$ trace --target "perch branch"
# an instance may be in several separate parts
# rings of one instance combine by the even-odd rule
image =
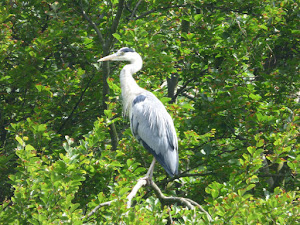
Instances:
[[[194,206],[198,207],[200,210],[201,211],[207,215],[209,221],[212,222],[213,220],[209,213],[205,210],[204,210],[202,206],[196,202],[188,198],[178,197],[168,197],[164,195],[156,184],[152,181],[150,184],[150,185],[154,190],[157,196],[161,201],[169,203],[180,203],[186,206],[190,209],[194,209]]]
[[[204,210],[202,206],[196,202],[188,198],[178,197],[169,197],[164,195],[160,189],[155,183],[154,181],[147,176],[144,177],[138,180],[137,184],[135,185],[130,193],[127,197],[128,201],[127,202],[127,208],[130,208],[132,204],[132,200],[136,195],[139,189],[148,184],[151,188],[152,187],[156,195],[160,200],[163,204],[169,205],[171,204],[178,203],[185,206],[190,210],[195,208],[196,206],[201,212],[205,213],[209,221],[212,222],[213,220],[209,213],[205,210]],[[81,218],[83,219],[87,219],[93,215],[95,213],[102,207],[107,206],[109,206],[117,199],[110,201],[102,203],[97,206],[87,215]]]
[[[210,222],[213,221],[213,220],[209,213],[201,207],[201,205],[194,201],[190,199],[181,197],[169,197],[164,195],[160,189],[155,183],[153,180],[146,176],[140,179],[139,180],[130,193],[127,197],[128,201],[127,202],[127,208],[130,208],[132,200],[136,195],[138,191],[141,187],[146,186],[147,184],[151,187],[152,187],[156,195],[160,200],[163,203],[167,205],[170,204],[178,203],[185,206],[189,209],[194,209],[195,207],[199,208],[202,212],[206,214],[207,217]]]
[[[131,202],[132,200],[136,195],[138,191],[141,187],[146,185],[147,183],[147,177],[145,177],[140,179],[139,179],[137,183],[134,187],[130,193],[127,197],[128,201],[127,202],[127,208],[130,208],[131,206]]]
[[[180,203],[186,206],[190,209],[194,209],[194,207],[192,203],[185,198],[179,197],[168,197],[163,194],[158,186],[157,186],[154,181],[150,182],[150,185],[154,190],[156,194],[156,195],[162,202],[167,203]]]

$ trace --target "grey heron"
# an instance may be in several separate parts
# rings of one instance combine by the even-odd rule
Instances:
[[[114,54],[99,59],[98,62],[103,61],[128,61],[129,63],[122,68],[120,75],[120,80],[123,105],[123,111],[125,115],[129,116],[131,130],[133,135],[145,149],[149,151],[154,157],[150,167],[147,173],[146,177],[152,179],[155,161],[157,160],[171,177],[172,177],[178,173],[178,143],[173,121],[171,117],[162,103],[154,94],[138,86],[132,75],[137,72],[142,68],[143,61],[140,55],[132,49],[127,47],[123,47]]]

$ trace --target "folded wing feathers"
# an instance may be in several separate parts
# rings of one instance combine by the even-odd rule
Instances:
[[[142,94],[137,96],[132,103],[131,116],[131,127],[133,135],[137,138],[150,153],[152,153],[169,174],[172,176],[176,174],[178,169],[178,156],[177,149],[178,147],[176,134],[172,119],[161,102],[150,92],[146,92]]]

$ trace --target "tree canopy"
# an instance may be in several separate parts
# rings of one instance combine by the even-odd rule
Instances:
[[[0,6],[0,224],[171,224],[300,224],[299,191],[300,156],[299,135],[299,3],[292,0],[238,1],[195,0],[159,1],[123,0],[97,1],[93,0],[39,1],[3,0]],[[125,46],[135,49],[144,59],[143,69],[134,76],[139,85],[155,94],[164,104],[173,118],[179,141],[179,175],[171,179],[157,163],[154,174],[155,186],[147,186],[140,189],[133,199],[131,207],[127,207],[127,197],[139,178],[145,174],[153,158],[131,135],[128,119],[123,117],[120,95],[119,74],[123,63],[97,63],[98,59]],[[177,199],[189,199],[197,207],[190,207]],[[169,202],[164,196],[173,196],[176,200]]]

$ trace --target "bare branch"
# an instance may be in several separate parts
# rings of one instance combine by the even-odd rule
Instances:
[[[59,128],[57,132],[60,133],[61,131],[70,119],[71,119],[79,105],[81,103],[85,93],[90,86],[90,84],[93,79],[95,75],[94,73],[90,78],[85,88],[82,92],[80,96],[80,97],[75,105],[72,110],[70,114],[64,121]]]
[[[117,199],[113,200],[107,202],[101,203],[97,206],[87,215],[82,217],[81,219],[87,219],[93,215],[95,213],[102,207],[106,206],[110,206],[112,202],[115,202],[116,200]]]
[[[186,81],[186,83],[181,86],[177,91],[175,95],[173,96],[172,101],[172,102],[176,102],[175,101],[179,94],[182,94],[180,93],[184,92],[185,88],[187,87],[189,83],[195,80],[197,78],[192,77],[194,78],[190,78],[190,79]]]
[[[139,1],[136,5],[134,9],[131,14],[130,19],[131,21],[133,19],[133,15],[134,16],[137,9],[139,5],[142,1],[143,0],[139,0]]]
[[[131,202],[132,200],[136,195],[138,191],[141,187],[146,185],[147,183],[147,177],[145,177],[140,179],[139,179],[137,183],[134,187],[130,193],[127,197],[128,201],[127,202],[127,208],[130,208],[131,206]]]
[[[118,27],[119,23],[124,7],[124,1],[126,0],[120,0],[118,4],[118,9],[115,17],[112,24],[111,31],[111,35],[116,32],[116,31]]]
[[[96,25],[86,13],[83,9],[82,7],[82,13],[84,17],[94,29],[96,32],[100,41],[100,42],[104,48],[105,41],[101,32],[97,25]]]
[[[192,95],[192,94],[184,92],[180,93],[187,98],[193,101],[195,100],[195,96]]]
[[[156,195],[162,203],[162,204],[167,205],[178,203],[185,206],[189,209],[194,209],[195,207],[199,208],[202,212],[206,214],[209,221],[213,221],[211,216],[210,216],[208,212],[203,209],[200,204],[190,199],[181,197],[173,197],[165,196],[160,189],[153,180],[147,176],[140,179],[139,180],[130,193],[127,197],[128,200],[127,204],[127,208],[130,208],[132,200],[136,195],[138,191],[141,187],[146,186],[147,184],[151,187],[152,187]]]
[[[205,210],[204,210],[202,206],[196,202],[190,199],[187,200],[190,201],[193,205],[198,207],[202,212],[206,214],[210,222],[214,221],[213,220],[209,213]]]
[[[182,204],[186,206],[190,209],[194,209],[194,207],[187,199],[180,197],[168,197],[164,195],[156,184],[152,181],[151,180],[150,185],[154,190],[156,194],[156,195],[162,202],[167,203],[178,203]]]
[[[182,93],[184,92],[189,84],[190,83],[196,80],[197,78],[197,77],[193,77],[189,79],[177,90],[177,91],[175,95],[173,96],[172,101],[174,101],[175,103],[176,98]],[[199,76],[203,76],[207,71],[207,69],[203,70],[198,73],[198,78]]]
[[[209,213],[205,210],[203,209],[201,205],[194,201],[188,198],[180,197],[165,196],[157,185],[156,185],[154,181],[147,176],[144,177],[138,180],[137,184],[135,185],[130,193],[127,197],[128,201],[127,202],[127,208],[130,208],[132,204],[132,200],[136,195],[140,188],[144,186],[149,185],[154,191],[156,195],[163,205],[169,205],[177,203],[186,207],[191,210],[195,208],[195,207],[199,208],[201,212],[205,213],[209,221],[212,222],[213,220]],[[102,203],[97,206],[87,215],[83,217],[82,218],[82,219],[86,219],[90,217],[95,213],[102,207],[106,206],[110,206],[113,202],[117,200],[117,199],[114,200]]]
[[[150,185],[154,190],[158,198],[164,203],[179,203],[183,205],[184,205],[190,209],[194,209],[194,206],[198,207],[201,211],[207,215],[208,219],[210,222],[213,221],[213,220],[209,213],[201,207],[201,205],[194,201],[188,198],[178,197],[168,197],[164,195],[156,184],[152,181],[151,180]]]

